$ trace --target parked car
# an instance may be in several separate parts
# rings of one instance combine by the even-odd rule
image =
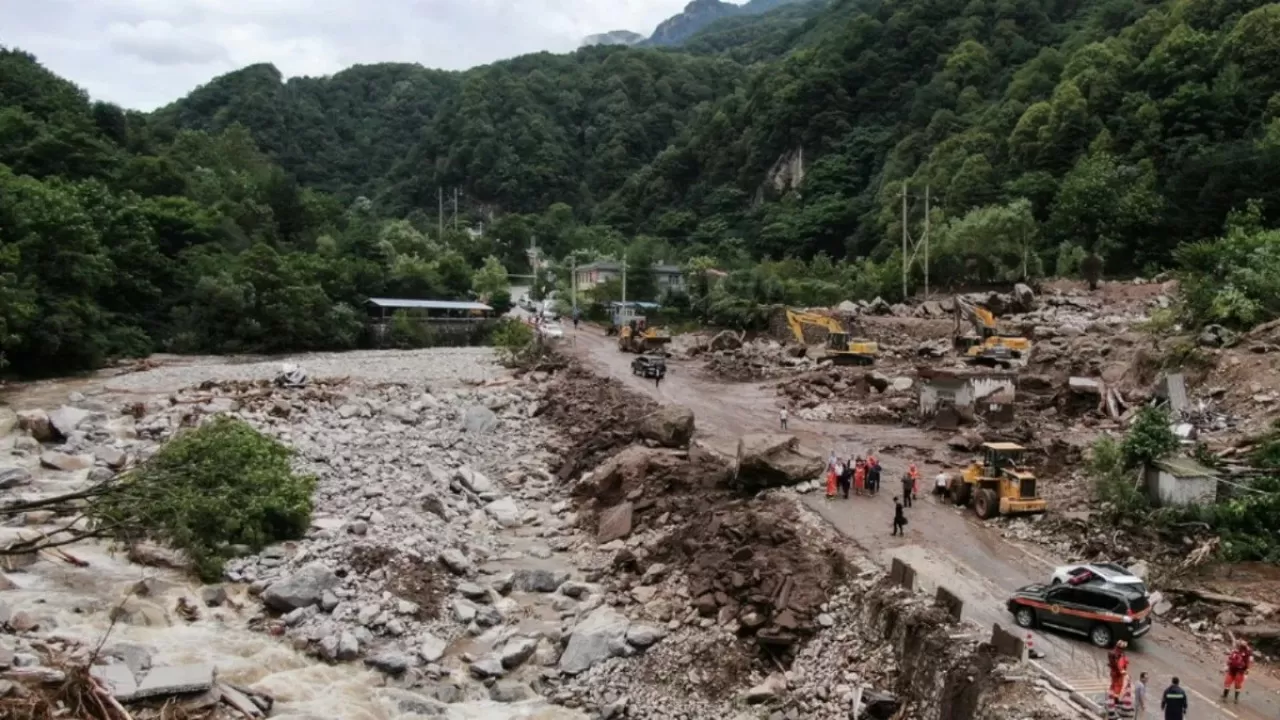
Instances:
[[[559,324],[552,322],[544,322],[537,325],[537,331],[545,337],[552,338],[560,338],[564,336],[563,328]]]
[[[1101,582],[1132,587],[1142,594],[1147,594],[1147,589],[1143,580],[1124,567],[1113,563],[1101,563],[1097,564],[1077,564],[1061,566],[1055,569],[1051,578],[1051,585],[1064,584],[1080,585]]]
[[[665,359],[661,357],[646,355],[642,355],[632,360],[631,367],[634,375],[642,376],[646,378],[663,377],[666,371]]]
[[[1111,647],[1119,640],[1134,641],[1151,630],[1151,608],[1147,596],[1130,585],[1103,583],[1089,584],[1034,584],[1019,588],[1007,602],[1007,609],[1013,614],[1015,623],[1024,629],[1041,626],[1083,636],[1096,646],[1103,648]]]

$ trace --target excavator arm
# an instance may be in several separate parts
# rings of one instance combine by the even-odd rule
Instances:
[[[959,336],[962,318],[968,322],[978,337],[984,341],[988,338],[997,335],[997,325],[994,315],[987,309],[970,303],[956,296],[953,303],[955,310],[955,335]]]
[[[796,312],[788,309],[786,313],[787,322],[797,342],[801,344],[805,344],[803,325],[813,325],[821,327],[832,333],[843,333],[844,329],[836,319],[815,313]]]

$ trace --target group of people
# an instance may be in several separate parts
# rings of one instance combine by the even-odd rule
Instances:
[[[1126,652],[1127,643],[1119,640],[1108,655],[1110,678],[1106,702],[1108,719],[1147,718],[1148,703],[1147,696],[1148,673],[1142,671],[1135,682],[1128,672],[1129,662]],[[1227,658],[1222,700],[1226,702],[1232,690],[1237,703],[1252,661],[1252,651],[1247,641],[1240,640]],[[1181,685],[1179,677],[1173,677],[1171,683],[1162,693],[1159,706],[1166,720],[1184,720],[1188,710],[1188,693]]]
[[[826,467],[826,490],[828,499],[842,498],[849,499],[851,491],[856,496],[864,495],[875,496],[880,492],[883,469],[873,450],[869,451],[866,457],[840,458],[832,451]],[[907,520],[903,508],[912,507],[913,501],[919,497],[920,472],[915,463],[911,463],[901,479],[901,495],[894,496],[895,510],[892,526],[892,535],[903,535]],[[785,416],[782,423],[785,428]]]

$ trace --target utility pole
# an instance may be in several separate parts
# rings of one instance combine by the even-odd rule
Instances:
[[[929,253],[930,231],[930,187],[927,183],[925,193],[925,205],[924,234],[922,241],[924,244],[924,283],[925,299],[928,299],[930,290],[929,283]]]
[[[442,186],[438,186],[438,233],[437,242],[443,242],[443,191]]]
[[[577,283],[576,272],[576,256],[573,256],[571,266],[571,298],[573,317],[577,317],[578,306],[576,298],[576,287]]]
[[[901,215],[902,237],[902,290],[904,302],[907,297],[908,289],[909,243],[908,219],[907,208],[907,184],[904,179],[901,190]]]
[[[924,209],[925,214],[923,236],[919,241],[912,241],[908,225],[909,221],[908,208],[907,187],[905,180],[901,192],[902,255],[902,287],[904,301],[908,294],[908,285],[909,271],[923,245],[924,257],[924,287],[926,298],[929,292],[929,240],[930,220],[929,216],[931,199],[930,194],[930,186],[926,185]]]
[[[622,286],[621,311],[625,316],[626,308],[626,278],[627,264],[625,252],[622,262]]]
[[[455,187],[453,197],[453,222],[455,233],[458,229],[458,201],[459,193],[458,188]]]

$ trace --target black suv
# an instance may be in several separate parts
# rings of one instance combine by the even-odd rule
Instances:
[[[646,378],[665,377],[666,367],[665,360],[660,357],[643,355],[634,359],[630,365],[634,375],[642,376]]]
[[[1030,628],[1040,625],[1085,636],[1096,646],[1104,648],[1111,647],[1118,640],[1132,641],[1144,635],[1151,629],[1150,606],[1147,596],[1136,589],[1122,585],[1097,582],[1079,586],[1034,584],[1018,589],[1008,601],[1007,606],[1019,627]]]

